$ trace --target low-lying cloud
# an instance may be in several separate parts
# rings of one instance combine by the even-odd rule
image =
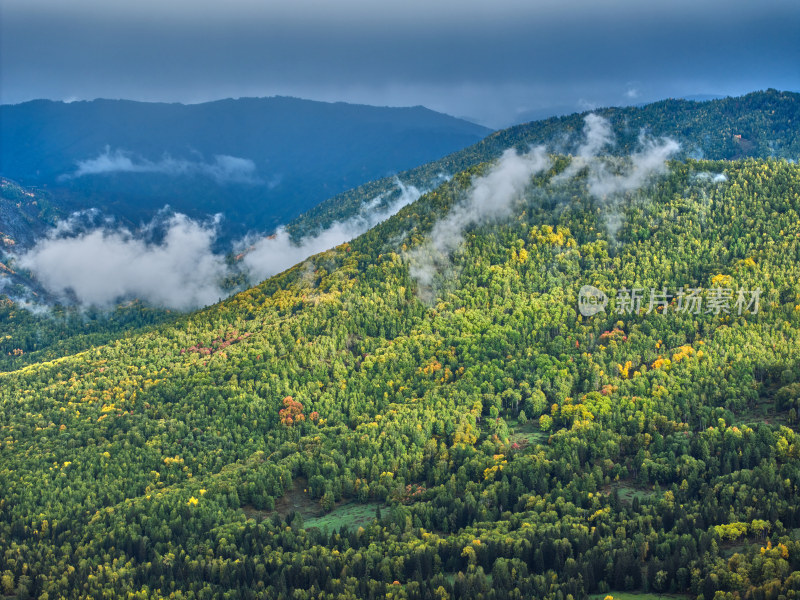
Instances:
[[[168,220],[163,240],[159,243],[148,243],[130,230],[99,228],[71,237],[56,234],[40,242],[31,250],[18,258],[18,265],[31,271],[48,291],[64,299],[74,299],[80,304],[107,307],[124,298],[139,298],[155,305],[184,310],[213,303],[223,296],[220,284],[226,273],[225,260],[211,251],[216,234],[216,222],[204,224],[177,213]]]
[[[514,149],[506,150],[488,173],[474,180],[465,198],[453,206],[445,217],[436,222],[427,240],[409,253],[410,274],[417,282],[420,295],[424,300],[431,300],[435,292],[435,277],[449,266],[451,253],[459,247],[463,241],[465,231],[471,226],[505,219],[510,215],[533,176],[546,170],[551,164],[544,147],[539,146],[520,156]]]
[[[631,191],[641,188],[653,177],[667,173],[667,160],[680,150],[680,143],[669,138],[651,139],[642,134],[639,139],[639,149],[630,155],[628,163],[619,171],[612,171],[606,163],[598,161],[593,162],[587,179],[587,186],[590,194],[597,198],[601,198]]]
[[[602,157],[604,149],[615,146],[616,141],[611,124],[605,117],[591,113],[584,117],[583,141],[579,145],[568,166],[552,179],[552,183],[564,183],[585,171],[587,188],[590,194],[597,199],[603,199],[641,188],[653,177],[667,173],[667,160],[680,150],[680,144],[671,138],[665,137],[654,139],[642,132],[639,137],[637,149],[623,160],[622,164],[608,161]]]
[[[606,147],[613,146],[615,142],[613,130],[609,121],[604,117],[591,113],[584,117],[585,126],[583,131],[584,141],[579,145],[575,154],[566,168],[552,179],[554,183],[563,182],[573,178],[583,170],[593,165],[593,161]]]
[[[294,243],[284,228],[270,236],[252,237],[235,245],[245,253],[240,263],[231,267],[223,256],[212,251],[218,233],[219,217],[203,222],[184,215],[163,213],[135,232],[99,218],[97,210],[78,213],[61,222],[29,251],[15,257],[18,266],[31,272],[46,290],[63,301],[104,308],[108,308],[125,299],[138,298],[150,304],[180,310],[189,310],[211,304],[228,295],[222,284],[227,277],[243,271],[249,281],[255,283],[301,262],[310,256],[350,240],[391,216],[421,196],[420,189],[396,180],[400,193],[382,195],[365,204],[360,213],[350,220],[336,223],[318,233]]]
[[[97,157],[79,161],[75,171],[61,176],[62,181],[86,176],[119,173],[154,173],[175,176],[184,176],[188,175],[208,177],[220,184],[232,183],[247,184],[258,184],[262,182],[258,175],[255,163],[250,159],[226,155],[215,155],[213,162],[192,161],[184,159],[177,159],[165,154],[158,162],[139,157],[135,157],[130,153],[120,149],[112,151],[108,146]]]
[[[79,227],[77,218],[60,224],[31,250],[17,257],[16,264],[32,272],[42,285],[53,294],[86,305],[108,307],[126,298],[139,298],[151,304],[183,310],[208,305],[227,295],[222,282],[231,275],[244,273],[249,282],[255,283],[290,268],[311,256],[357,237],[420,197],[421,191],[396,179],[397,189],[365,203],[359,215],[295,242],[283,227],[270,236],[252,236],[234,244],[242,259],[232,267],[214,250],[219,220],[200,222],[181,214],[164,216],[134,232],[103,220],[98,213],[85,213]],[[468,191],[435,224],[426,240],[407,254],[411,275],[417,281],[419,297],[429,302],[435,298],[437,280],[451,268],[451,256],[461,245],[468,228],[508,219],[523,197],[534,176],[552,167],[545,148],[540,146],[521,154],[509,148],[484,175],[474,179]],[[641,188],[653,178],[667,171],[667,160],[680,149],[678,143],[668,138],[653,139],[640,134],[638,149],[625,158],[612,158],[603,154],[616,143],[610,122],[596,114],[586,115],[583,136],[568,167],[551,179],[551,186],[585,175],[586,189],[598,202],[612,238],[621,224],[620,201],[625,193]],[[255,165],[247,159],[217,155],[213,163],[178,160],[166,156],[159,162],[137,159],[123,152],[106,150],[100,157],[81,162],[71,178],[111,172],[158,172],[172,174],[200,173],[217,181],[255,182]]]
[[[304,238],[298,243],[293,242],[285,229],[281,228],[272,236],[262,238],[252,243],[243,242],[246,249],[242,262],[252,281],[260,281],[285,270],[312,255],[321,252],[355,238],[396,213],[402,208],[418,199],[422,192],[416,187],[404,184],[397,178],[396,183],[400,190],[400,195],[388,204],[384,204],[384,195],[378,196],[365,205],[360,214],[347,221],[335,223],[315,235]]]
[[[725,173],[698,172],[694,174],[694,179],[698,181],[716,183],[722,183],[727,181],[728,179]]]
[[[430,302],[435,299],[437,277],[448,272],[452,266],[450,254],[462,244],[465,230],[471,226],[507,218],[523,195],[532,176],[547,169],[551,164],[543,147],[538,147],[523,155],[508,149],[487,174],[474,180],[465,200],[454,205],[449,213],[436,222],[427,239],[407,255],[410,273],[417,284],[418,294],[423,301]],[[605,117],[592,113],[584,118],[583,138],[565,169],[551,178],[551,185],[563,184],[585,173],[586,190],[598,201],[610,236],[614,238],[622,222],[619,203],[624,194],[641,188],[653,178],[667,172],[667,160],[680,149],[680,144],[669,138],[652,139],[644,133],[640,135],[637,149],[627,157],[611,159],[603,154],[616,143],[612,125]]]

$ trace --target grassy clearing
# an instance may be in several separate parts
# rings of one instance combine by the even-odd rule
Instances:
[[[609,596],[613,598],[613,600],[664,600],[668,599],[675,600],[682,600],[689,597],[685,595],[669,594],[661,594],[634,592],[620,592],[613,591],[603,594],[596,594],[588,596],[590,600],[603,600]]]
[[[754,427],[761,423],[788,426],[788,410],[783,411],[778,409],[776,402],[771,399],[761,399],[755,405],[748,409],[735,414],[735,421],[733,424],[738,426],[745,425]]]
[[[640,502],[652,497],[655,493],[651,487],[642,486],[635,484],[630,480],[619,481],[603,487],[603,493],[610,494],[615,488],[621,502],[630,505],[637,496]]]
[[[511,443],[517,443],[521,445],[538,445],[536,444],[546,445],[550,434],[541,431],[535,421],[528,421],[525,425],[517,424],[511,430],[510,437]]]
[[[458,573],[450,572],[446,572],[444,575],[445,579],[452,585],[455,583]],[[492,573],[487,573],[486,576],[489,583],[492,583],[493,579]]]
[[[377,507],[385,505],[373,502],[364,504],[347,501],[339,503],[327,514],[322,510],[318,501],[311,498],[307,490],[307,481],[303,478],[296,478],[293,483],[291,488],[280,498],[275,501],[275,511],[258,510],[249,505],[241,508],[248,518],[259,520],[269,518],[276,513],[284,519],[293,512],[300,514],[303,519],[304,527],[309,528],[313,527],[337,530],[344,526],[353,529],[369,524],[375,517]]]
[[[720,556],[724,558],[729,558],[738,553],[742,554],[746,552],[747,548],[747,544],[743,543],[731,543],[727,544],[724,544],[719,548]]]
[[[635,497],[639,498],[640,502],[649,498],[654,494],[653,490],[642,487],[638,487],[629,485],[621,485],[617,488],[620,500],[627,503],[632,503]]]
[[[343,526],[353,529],[368,525],[375,517],[377,507],[382,505],[375,503],[359,504],[350,502],[335,507],[330,513],[322,515],[310,517],[305,520],[304,525],[307,528],[314,527],[322,529],[326,528],[331,531],[340,529]]]
[[[298,478],[293,481],[292,486],[281,498],[276,499],[275,503],[275,507],[274,511],[259,510],[248,505],[241,508],[247,517],[259,520],[270,517],[275,513],[279,514],[282,518],[286,518],[291,512],[296,512],[302,515],[304,520],[310,517],[318,515],[322,512],[318,502],[312,499],[307,491],[307,480],[304,478]]]

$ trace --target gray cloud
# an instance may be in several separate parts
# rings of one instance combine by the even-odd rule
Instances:
[[[39,97],[62,98],[124,97],[133,99],[193,102],[231,96],[295,95],[324,100],[339,100],[396,105],[420,105],[501,125],[518,115],[554,106],[576,109],[580,97],[598,106],[701,93],[737,94],[767,87],[800,89],[800,45],[795,43],[800,4],[787,0],[772,0],[767,7],[742,0],[698,2],[643,3],[627,0],[611,3],[585,2],[446,2],[369,3],[364,0],[330,4],[313,1],[274,3],[234,0],[224,3],[148,2],[114,3],[84,0],[66,3],[52,0],[6,0],[2,24],[2,101],[13,102]]]
[[[69,179],[87,176],[114,173],[159,173],[173,176],[184,175],[201,175],[212,179],[221,184],[230,183],[256,184],[261,182],[257,175],[255,163],[249,159],[226,155],[216,155],[212,163],[175,159],[168,155],[156,162],[145,159],[133,157],[131,153],[119,149],[112,151],[108,146],[97,157],[79,161],[75,172],[63,174],[59,179]]]

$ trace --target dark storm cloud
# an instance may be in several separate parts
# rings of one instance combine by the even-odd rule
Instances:
[[[601,2],[503,2],[499,3],[455,2],[296,2],[276,7],[246,0],[217,4],[179,0],[168,4],[145,1],[119,6],[86,0],[64,3],[53,0],[6,0],[2,28],[2,102],[16,102],[37,97],[62,98],[124,97],[151,100],[197,101],[229,96],[285,94],[386,104],[423,104],[452,113],[495,121],[539,107],[631,103],[663,96],[710,92],[739,93],[768,86],[789,89],[800,88],[800,45],[795,40],[800,17],[800,5],[795,2],[671,2],[658,5],[624,0]]]

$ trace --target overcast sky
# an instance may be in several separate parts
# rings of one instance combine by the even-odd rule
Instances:
[[[229,97],[284,95],[394,106],[421,105],[496,127],[553,110],[568,111],[697,94],[735,95],[769,87],[798,91],[800,87],[800,3],[796,0],[448,0],[295,0],[288,2],[253,0],[0,0],[0,103],[15,103],[37,98],[66,100],[104,98],[197,102]]]

